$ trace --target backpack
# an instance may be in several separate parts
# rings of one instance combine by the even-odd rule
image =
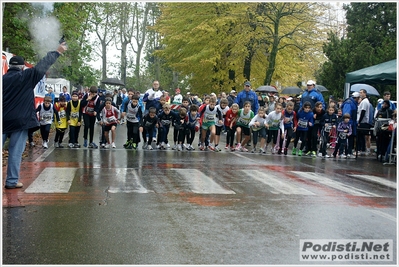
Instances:
[[[374,117],[375,109],[371,103],[370,102],[369,109],[369,119],[368,124],[370,124],[370,125],[374,126]]]

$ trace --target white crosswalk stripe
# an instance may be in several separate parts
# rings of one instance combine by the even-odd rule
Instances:
[[[224,188],[213,180],[213,179],[206,175],[202,172],[196,169],[169,169],[174,171],[180,175],[185,178],[192,192],[199,194],[235,194],[235,192],[229,189]]]
[[[109,193],[147,193],[152,192],[154,191],[148,190],[142,185],[139,175],[138,175],[136,170],[131,168],[118,168],[116,169],[115,170],[115,178],[112,183],[108,190]]]
[[[77,168],[48,167],[42,171],[38,177],[33,181],[25,191],[25,193],[68,193],[76,172]]]
[[[360,179],[369,181],[383,185],[391,188],[396,189],[397,187],[396,183],[382,178],[377,176],[367,175],[351,175],[349,176],[354,177]]]
[[[359,189],[352,186],[341,183],[337,181],[332,180],[326,177],[325,177],[318,173],[304,172],[296,171],[292,171],[292,173],[296,174],[306,179],[312,180],[316,182],[338,190],[355,196],[370,197],[382,197],[380,195],[365,191],[366,190]]]
[[[290,194],[299,195],[315,195],[315,194],[305,189],[282,180],[281,178],[277,178],[277,176],[273,174],[258,171],[254,171],[246,172],[242,171],[244,176],[245,175],[249,176],[258,181],[271,187],[270,192],[274,194],[281,194],[292,195]]]

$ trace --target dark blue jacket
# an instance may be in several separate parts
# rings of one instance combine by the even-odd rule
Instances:
[[[256,115],[259,108],[258,98],[257,94],[253,91],[251,90],[247,92],[245,89],[239,93],[238,94],[234,102],[238,104],[240,109],[242,109],[244,104],[244,102],[248,101],[251,102],[251,109]]]
[[[40,60],[36,66],[22,71],[20,69],[13,67],[9,69],[7,73],[3,77],[3,133],[7,133],[34,128],[39,126],[39,122],[36,114],[36,110],[34,100],[34,88],[36,85],[43,77],[52,64],[54,64],[57,59],[60,55],[57,51],[49,52],[42,60]]]
[[[321,93],[319,92],[314,88],[312,90],[308,91],[306,91],[302,94],[300,104],[300,108],[302,108],[303,104],[306,102],[310,102],[311,104],[311,105],[312,110],[315,106],[316,102],[320,101],[322,103],[324,111],[326,109],[326,105],[325,104],[324,99]]]
[[[352,135],[356,136],[355,135],[357,134],[357,108],[358,104],[357,103],[353,97],[348,97],[343,103],[341,107],[342,111],[342,115],[344,115],[347,113],[351,116],[350,119],[349,124],[351,124],[352,130]]]

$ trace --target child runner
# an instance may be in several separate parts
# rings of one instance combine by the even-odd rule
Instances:
[[[176,112],[171,111],[171,107],[170,104],[164,104],[163,106],[163,110],[158,116],[160,124],[159,127],[158,132],[158,136],[160,144],[160,149],[166,149],[168,142],[168,134],[171,126],[177,116]]]
[[[112,98],[108,97],[105,100],[105,107],[102,109],[101,114],[102,119],[100,122],[100,124],[105,127],[103,128],[105,137],[107,144],[103,147],[108,148],[112,145],[112,148],[116,148],[115,142],[116,134],[116,129],[119,122],[118,118],[119,116],[119,111],[116,107],[112,105]],[[110,130],[112,134],[112,144],[110,141],[109,134]]]
[[[176,146],[177,151],[179,151],[183,150],[183,143],[186,136],[186,134],[188,119],[187,112],[186,108],[182,107],[179,109],[179,113],[175,118],[174,123],[175,131],[177,131],[177,148]]]
[[[235,149],[234,144],[234,140],[236,129],[236,120],[238,113],[239,109],[239,105],[236,103],[232,103],[231,108],[227,111],[224,122],[226,130],[227,130],[226,141],[226,145],[225,149],[228,149],[230,146],[230,151],[234,151]]]
[[[277,140],[279,134],[280,132],[280,138],[284,140],[284,122],[282,114],[282,104],[280,103],[276,103],[275,106],[275,110],[269,113],[267,116],[265,124],[268,134],[267,141],[264,153],[266,153],[269,144],[272,140],[273,137],[273,145],[271,148],[271,153],[274,154],[276,153],[275,148],[275,146],[279,140]]]
[[[229,109],[228,104],[228,100],[225,98],[221,98],[219,103],[220,104],[215,107],[221,112],[222,118],[217,118],[216,126],[215,141],[215,151],[221,151],[221,149],[219,147],[220,135],[223,129],[224,123],[224,119],[226,114]],[[222,121],[222,123],[219,122]]]
[[[157,116],[156,115],[156,108],[154,107],[150,107],[147,115],[144,115],[143,119],[140,121],[140,125],[139,130],[142,134],[143,140],[144,140],[143,149],[153,150],[153,148],[151,145],[151,140],[150,136],[153,136],[153,131],[154,133],[155,129],[159,127],[159,120]]]
[[[352,128],[350,123],[349,122],[351,117],[349,113],[345,113],[343,117],[343,120],[339,123],[337,128],[338,136],[338,142],[336,146],[332,155],[333,158],[335,158],[337,154],[337,153],[339,149],[339,158],[344,158],[348,157],[344,154],[344,149],[347,149],[348,138],[352,133]]]
[[[60,123],[61,125],[59,118],[58,113],[54,106],[51,102],[52,102],[52,100],[50,96],[46,96],[44,99],[44,103],[40,104],[36,109],[36,113],[39,112],[40,131],[42,139],[43,140],[42,147],[46,149],[48,148],[48,139],[50,132],[50,130],[54,115],[55,115],[55,119],[59,125]]]
[[[261,142],[260,141],[260,146],[259,153],[263,153],[265,152],[263,148],[264,148],[266,135],[266,129],[265,125],[266,121],[266,112],[264,108],[260,107],[258,110],[258,114],[254,116],[251,121],[250,120],[249,126],[252,130],[253,138],[252,137],[253,144],[253,148],[250,153],[255,153],[256,151],[256,146],[258,141],[258,137],[260,138]]]
[[[190,107],[190,109],[188,115],[188,124],[187,139],[187,143],[188,145],[187,150],[195,150],[195,149],[192,145],[193,142],[195,137],[195,133],[199,131],[200,127],[200,122],[199,124],[200,116],[198,112],[199,107],[197,105],[193,104]]]
[[[337,121],[337,115],[333,112],[335,112],[335,107],[331,104],[328,109],[326,114],[322,117],[321,122],[322,129],[321,132],[322,144],[320,148],[320,151],[318,155],[320,157],[327,158],[331,157],[327,154],[327,145],[329,142],[332,130],[336,129]]]
[[[71,148],[80,148],[80,146],[78,142],[78,138],[80,130],[82,117],[81,100],[79,100],[79,96],[77,92],[75,91],[73,92],[72,93],[71,100],[72,101],[68,102],[66,112],[67,120],[69,127],[69,142],[68,146]]]
[[[208,147],[210,150],[218,152],[213,145],[214,140],[216,132],[216,128],[215,126],[217,118],[222,118],[222,115],[219,109],[216,108],[216,99],[215,97],[211,97],[208,105],[204,107],[200,113],[200,115],[202,119],[202,124],[201,129],[202,133],[201,138],[201,143],[200,150],[205,150],[205,143],[206,133],[209,129],[210,133],[210,143]],[[219,123],[222,123],[221,119],[219,119]]]
[[[308,143],[307,148],[308,152],[306,154],[307,156],[311,155],[312,157],[316,157],[317,146],[318,142],[318,137],[321,131],[321,120],[325,113],[326,113],[324,109],[323,108],[323,103],[319,101],[317,102],[316,102],[313,110],[313,114],[314,122],[312,127],[309,127],[308,136]]]
[[[209,104],[210,97],[208,94],[206,97],[205,95],[203,102],[199,108],[199,113],[201,113],[204,108]],[[209,137],[210,133],[208,130],[206,133],[205,144],[205,148],[207,148],[209,144]],[[201,145],[202,135],[202,130],[200,130],[199,133],[199,138],[198,147],[202,146]],[[200,125],[202,125],[202,117],[200,117]]]
[[[251,102],[247,101],[245,101],[243,107],[243,108],[238,111],[237,119],[236,136],[237,145],[235,150],[246,152],[248,152],[249,151],[245,147],[250,138],[250,131],[249,124],[253,117],[254,117],[254,113],[251,109]],[[243,134],[244,138],[241,143],[241,138]]]
[[[294,103],[290,101],[288,102],[287,102],[285,110],[282,111],[285,133],[283,139],[280,139],[280,144],[278,154],[282,154],[282,149],[284,149],[284,155],[287,155],[288,148],[292,138],[293,134],[296,130],[297,120],[296,113],[294,110]],[[285,145],[283,148],[284,142],[285,139]]]
[[[126,122],[127,132],[127,140],[125,144],[124,143],[124,148],[129,149],[137,149],[138,144],[140,141],[140,136],[139,132],[140,120],[143,116],[142,115],[142,109],[139,105],[139,95],[132,95],[131,100],[125,103],[125,107],[123,107],[124,112],[121,117],[126,119],[127,123]]]
[[[94,132],[94,128],[96,120],[97,113],[99,109],[100,101],[99,102],[99,97],[97,94],[97,87],[95,86],[91,86],[88,94],[86,94],[83,98],[81,102],[81,107],[83,107],[84,130],[84,136],[83,134],[84,142],[83,146],[87,148],[88,140],[88,133],[90,130],[89,143],[89,148],[98,148],[98,146],[93,142]]]
[[[311,103],[307,101],[306,101],[298,112],[297,115],[296,136],[294,142],[294,146],[292,152],[293,155],[296,155],[297,151],[297,144],[300,143],[300,147],[298,151],[298,156],[302,156],[302,151],[305,145],[305,143],[307,135],[308,127],[312,125],[313,125],[313,113],[311,110]]]
[[[58,102],[54,104],[54,106],[57,111],[59,116],[60,124],[55,121],[53,122],[55,123],[56,131],[54,142],[54,146],[57,148],[63,148],[62,141],[64,137],[65,132],[68,126],[66,114],[66,110],[67,106],[66,97],[63,95],[61,95]]]

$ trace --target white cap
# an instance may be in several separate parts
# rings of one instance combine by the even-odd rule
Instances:
[[[292,97],[289,97],[285,100],[289,101],[293,99]]]
[[[312,80],[308,80],[307,83],[307,85],[314,85],[317,83]]]
[[[352,92],[352,97],[356,98],[359,97],[360,97],[360,96],[359,92],[354,92],[353,94]]]

